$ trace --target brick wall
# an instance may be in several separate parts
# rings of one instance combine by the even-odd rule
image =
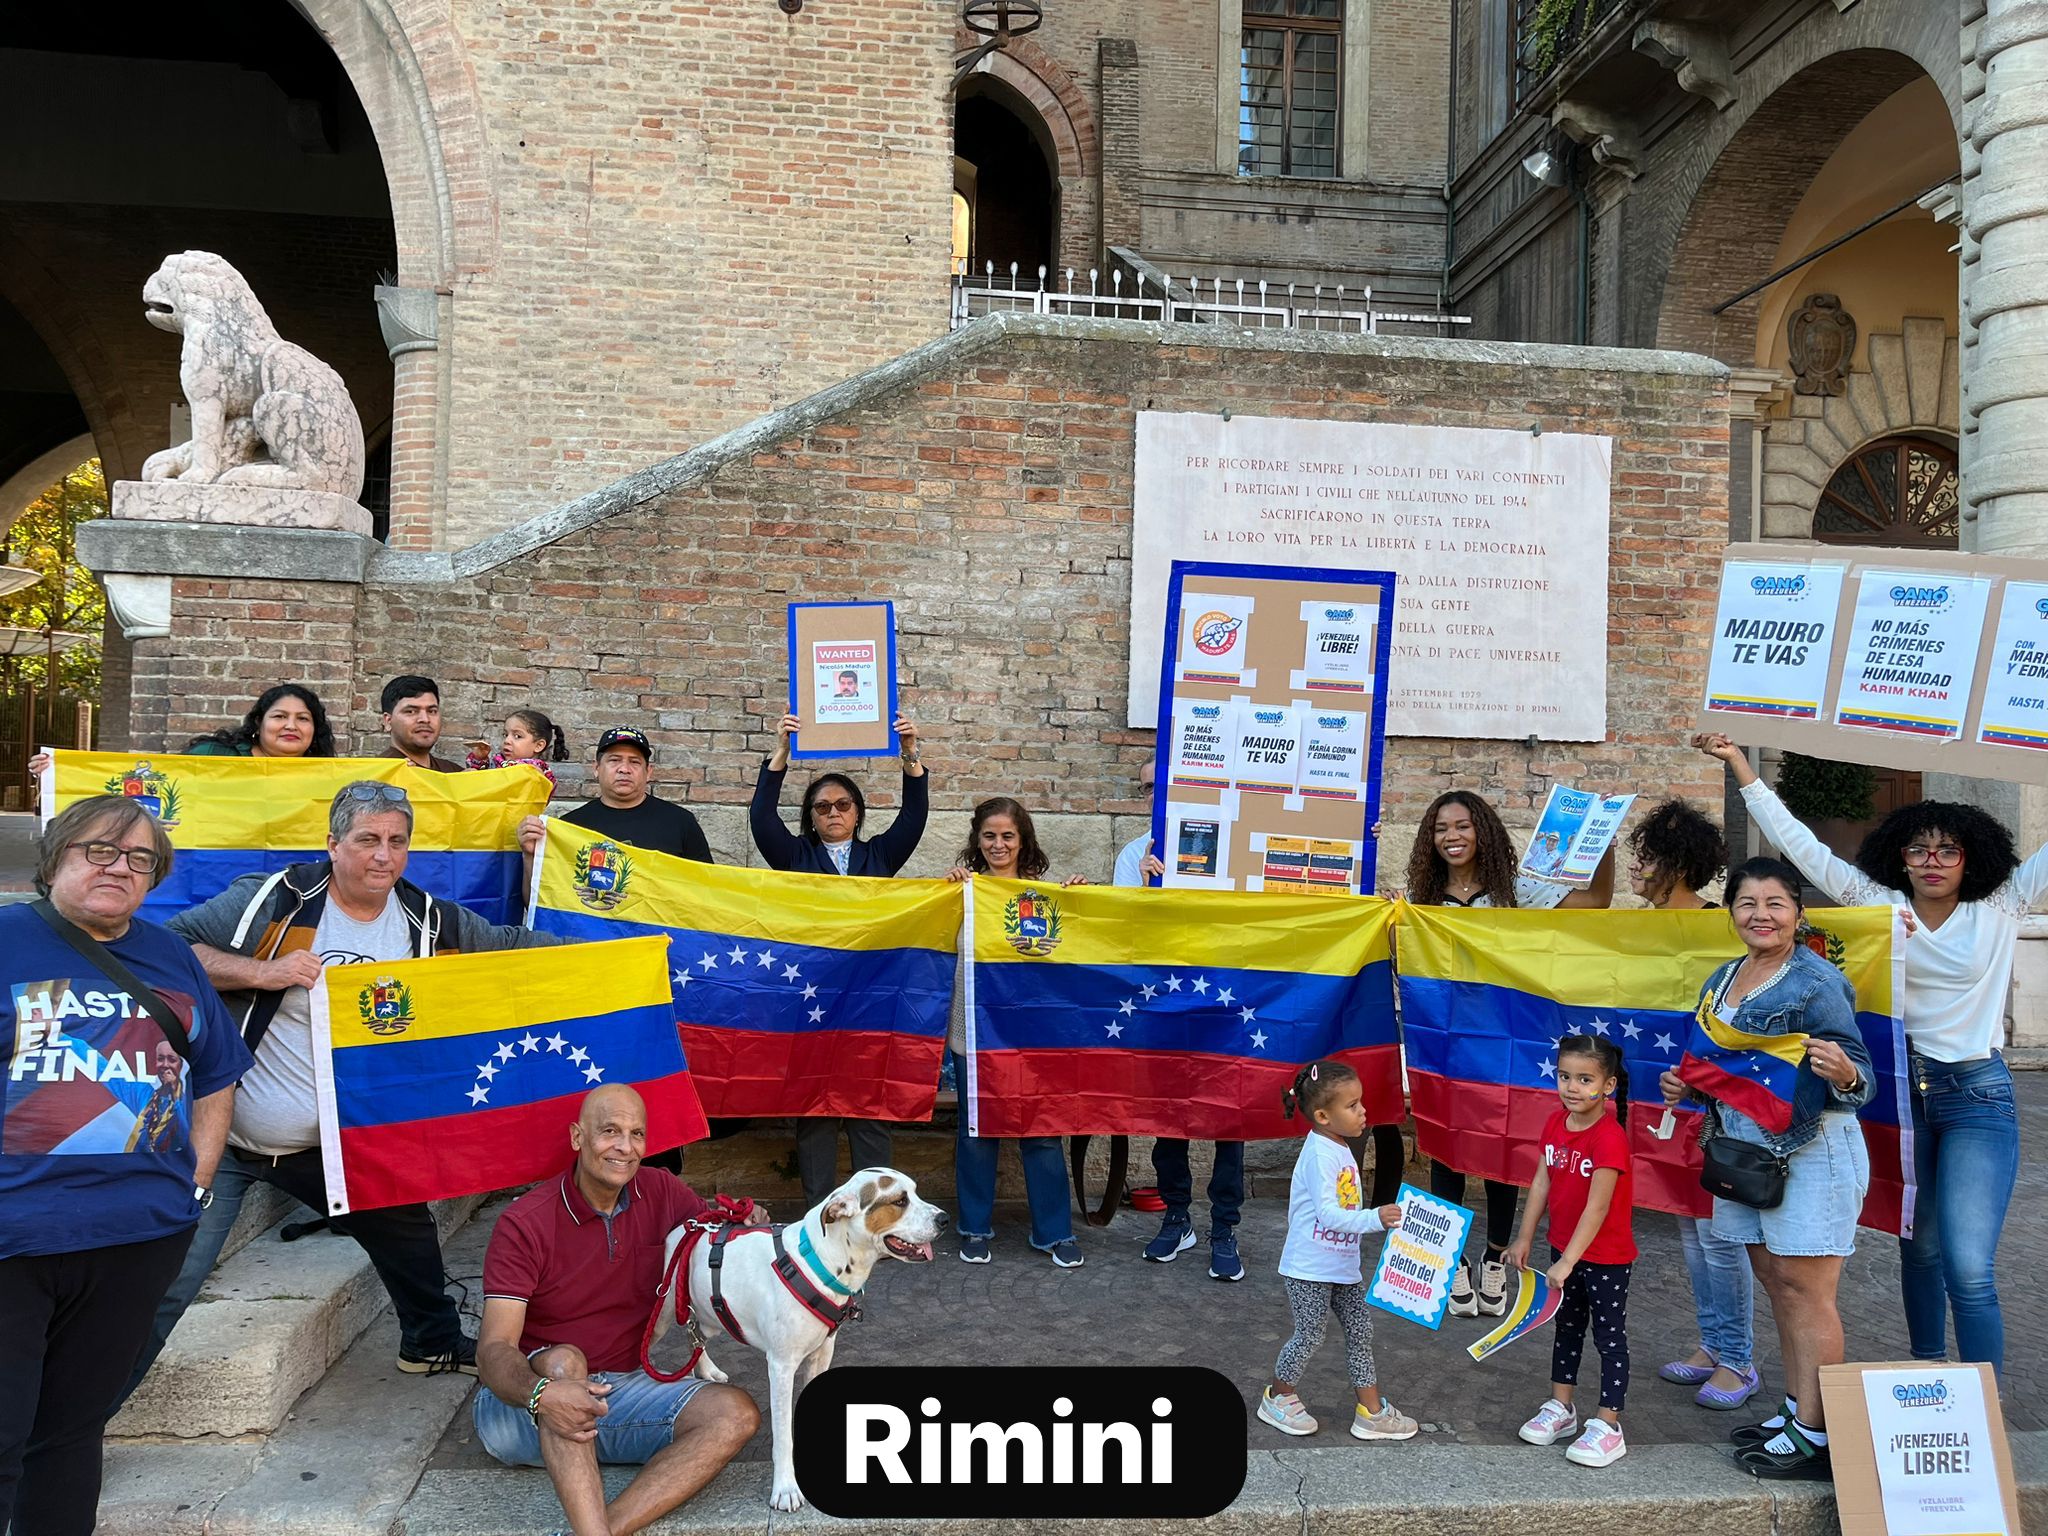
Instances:
[[[1250,335],[1191,346],[1185,330],[1025,319],[986,322],[948,339],[780,442],[767,435],[708,478],[647,499],[469,580],[370,584],[349,611],[346,588],[183,579],[177,586],[175,636],[136,646],[137,747],[153,745],[143,721],[164,714],[168,738],[226,719],[282,667],[304,675],[369,733],[381,679],[415,669],[440,678],[451,736],[498,725],[508,710],[533,702],[553,714],[581,753],[607,723],[641,723],[659,744],[656,779],[696,805],[740,807],[784,705],[785,604],[792,599],[893,598],[898,608],[904,706],[925,731],[938,809],[953,814],[998,791],[1088,823],[1090,841],[1065,863],[1099,873],[1144,806],[1138,779],[1153,733],[1124,727],[1135,412],[1215,409],[1309,417],[1604,433],[1614,437],[1608,740],[1587,745],[1405,739],[1392,745],[1386,783],[1387,871],[1405,860],[1408,832],[1428,799],[1451,783],[1481,789],[1525,826],[1553,778],[1719,801],[1719,773],[1680,744],[1699,685],[1726,517],[1727,395],[1719,376],[1606,368],[1613,355],[1309,337],[1261,346]],[[928,838],[928,865],[957,841],[957,814]],[[870,772],[877,805],[891,802],[886,772]]]

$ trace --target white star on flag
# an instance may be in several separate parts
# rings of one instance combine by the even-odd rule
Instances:
[[[501,1069],[494,1060],[488,1059],[476,1069],[479,1077],[487,1081],[493,1079]]]
[[[1127,998],[1119,1005],[1119,1011],[1127,1017],[1132,1016],[1135,1011],[1135,1000]]]
[[[1181,985],[1181,979],[1176,975],[1168,977],[1165,984],[1168,991],[1179,992]]]
[[[1602,1018],[1595,1017],[1587,1021],[1587,1028],[1592,1031],[1604,1037],[1608,1034],[1611,1028],[1610,1022]]]
[[[1119,1037],[1122,1033],[1123,1027],[1120,1023],[1112,1022],[1106,1026],[1107,1035],[1111,1038]]]
[[[821,1021],[824,1016],[824,1010],[820,1007],[812,1007],[808,1013],[808,1020],[815,1023]]]
[[[1248,1006],[1239,1008],[1241,1022],[1249,1024],[1256,1018],[1256,1010]]]
[[[1251,1042],[1254,1048],[1263,1050],[1267,1042],[1267,1037],[1262,1031],[1254,1031],[1251,1037]]]
[[[770,950],[764,950],[757,953],[757,965],[763,968],[772,968],[774,961],[774,952]]]
[[[487,1101],[487,1089],[479,1084],[470,1090],[468,1096],[472,1104],[481,1104]]]
[[[569,1053],[569,1059],[573,1064],[582,1065],[589,1060],[589,1053],[583,1048],[579,1046],[572,1049]]]
[[[672,981],[677,991],[683,990],[688,984],[691,978],[687,970],[681,970],[672,973]]]
[[[708,952],[701,957],[700,962],[707,973],[717,968],[718,958],[715,954]]]
[[[747,957],[747,953],[743,946],[736,944],[727,957],[737,964],[743,964]]]
[[[548,1038],[546,1042],[551,1053],[559,1053],[566,1047],[567,1043],[564,1037],[557,1033]]]
[[[782,980],[787,981],[794,981],[800,978],[800,968],[794,964],[790,964],[784,967]]]
[[[1143,1000],[1147,1002],[1155,1000],[1158,994],[1158,989],[1150,984],[1142,986],[1141,991]]]
[[[500,1045],[496,1053],[497,1059],[501,1061],[510,1061],[515,1053],[514,1046],[508,1042]]]
[[[522,1036],[518,1043],[521,1047],[523,1053],[530,1054],[537,1051],[541,1042],[539,1038],[529,1031],[526,1035]]]
[[[1206,995],[1209,989],[1210,984],[1205,977],[1196,977],[1191,984],[1196,993]]]
[[[603,1069],[592,1064],[584,1070],[584,1075],[587,1081],[594,1083],[601,1081],[603,1074]]]
[[[1216,998],[1217,1004],[1227,1007],[1232,1004],[1234,997],[1233,991],[1228,987],[1219,989]]]
[[[1677,1050],[1677,1043],[1669,1034],[1660,1032],[1655,1038],[1653,1044],[1657,1050]]]
[[[806,984],[802,990],[802,997],[804,1001],[812,1001],[816,996],[818,989],[815,984]]]
[[[1547,1059],[1540,1064],[1539,1069],[1542,1076],[1548,1078],[1554,1078],[1556,1070],[1555,1063]]]
[[[1636,1040],[1643,1032],[1642,1028],[1630,1020],[1623,1020],[1620,1026],[1627,1040]]]

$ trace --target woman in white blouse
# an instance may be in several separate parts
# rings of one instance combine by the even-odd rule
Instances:
[[[1933,800],[1895,810],[1864,840],[1853,865],[1834,856],[1757,777],[1743,751],[1724,735],[1695,735],[1693,745],[1728,765],[1758,826],[1812,882],[1845,906],[1888,904],[1905,908],[1903,1020],[1909,1046],[1917,1199],[1914,1237],[1901,1243],[1904,1304],[1914,1358],[1942,1360],[1951,1311],[1960,1359],[2003,1367],[2004,1331],[1994,1272],[1995,1253],[2020,1161],[2012,1076],[2002,1058],[2004,1012],[2020,919],[2048,889],[2048,848],[2020,863],[2007,830],[1977,807]]]

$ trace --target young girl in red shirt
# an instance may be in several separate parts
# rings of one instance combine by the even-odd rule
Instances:
[[[1618,1418],[1625,1401],[1629,1368],[1625,1313],[1631,1266],[1638,1254],[1631,1231],[1633,1189],[1626,1129],[1627,1076],[1619,1049],[1606,1038],[1575,1034],[1559,1041],[1554,1069],[1562,1107],[1546,1122],[1542,1137],[1542,1160],[1531,1187],[1519,1235],[1506,1256],[1510,1265],[1527,1268],[1540,1212],[1548,1212],[1552,1262],[1544,1277],[1564,1295],[1555,1317],[1552,1365],[1553,1396],[1518,1431],[1524,1442],[1546,1446],[1576,1434],[1566,1457],[1589,1468],[1609,1466],[1627,1452]],[[1588,1324],[1600,1355],[1600,1407],[1581,1432],[1573,1398]]]

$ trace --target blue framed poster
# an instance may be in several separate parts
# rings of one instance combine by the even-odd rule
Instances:
[[[900,712],[893,602],[792,602],[788,608],[788,711],[801,721],[790,754],[797,759],[897,755],[902,748],[894,724]]]
[[[1157,722],[1152,845],[1166,872],[1153,883],[1177,887],[1333,895],[1371,894],[1375,878],[1379,811],[1396,578],[1392,573],[1175,560],[1169,576]]]

